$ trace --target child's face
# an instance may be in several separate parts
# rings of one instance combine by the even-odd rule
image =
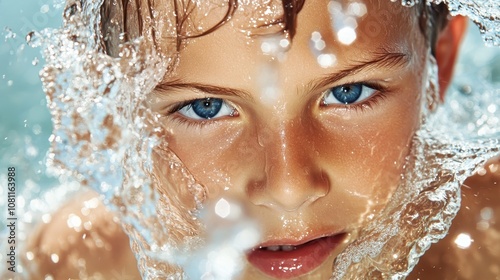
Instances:
[[[246,275],[261,279],[272,276],[282,278],[312,273],[320,279],[329,278],[334,258],[356,234],[362,224],[378,213],[397,186],[413,135],[420,122],[421,99],[425,92],[427,49],[414,12],[390,1],[365,1],[367,14],[357,19],[357,39],[349,45],[342,44],[337,38],[327,6],[328,1],[307,1],[298,17],[296,33],[291,47],[281,61],[263,53],[261,47],[264,37],[260,36],[250,38],[230,22],[206,36],[187,40],[187,46],[181,50],[178,68],[165,84],[157,89],[153,108],[164,115],[162,121],[168,129],[165,140],[198,182],[206,187],[209,201],[225,196],[238,199],[261,225],[263,234],[260,246],[266,247],[250,252]],[[323,69],[311,47],[312,32],[319,32],[327,46],[322,52],[335,55],[335,64]],[[296,245],[291,252],[265,250],[274,245]],[[277,90],[271,95],[264,86],[273,86]],[[237,12],[233,20],[241,21],[244,17]],[[345,9],[350,2],[345,1],[341,3]],[[210,100],[182,103],[205,98]],[[297,246],[313,240],[320,241]]]

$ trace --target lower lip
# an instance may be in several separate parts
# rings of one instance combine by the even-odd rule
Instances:
[[[251,264],[269,276],[282,279],[287,279],[306,274],[318,267],[325,261],[333,250],[341,243],[345,236],[345,234],[337,234],[337,235],[320,238],[313,240],[302,245],[298,245],[296,249],[289,251],[272,251],[264,249],[255,249],[248,254],[247,259]]]

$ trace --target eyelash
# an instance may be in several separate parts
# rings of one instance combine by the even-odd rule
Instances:
[[[186,106],[190,106],[193,102],[202,99],[208,98],[210,97],[205,97],[203,98],[196,98],[183,101],[173,105],[167,112],[165,115],[170,116],[176,121],[183,125],[187,126],[187,128],[201,128],[206,126],[215,124],[214,119],[195,119],[197,120],[187,118],[174,113],[179,112],[182,108]]]
[[[338,107],[352,111],[358,113],[362,113],[369,109],[371,109],[387,97],[388,88],[376,82],[365,82],[361,83],[351,83],[341,85],[343,86],[348,86],[358,84],[369,87],[377,91],[374,94],[365,100],[358,103],[348,104],[342,104],[334,105],[330,104],[326,105],[321,102],[325,97],[328,91],[324,91],[321,95],[321,99],[320,104],[321,107]],[[186,106],[190,106],[193,102],[205,98],[196,98],[178,102],[180,103],[175,104],[167,111],[166,116],[172,116],[173,119],[181,124],[185,125],[189,128],[191,127],[200,128],[209,125],[215,124],[214,119],[201,119],[197,120],[189,119],[185,117],[174,114]]]
[[[369,87],[377,91],[374,94],[365,100],[357,103],[349,104],[343,104],[333,105],[331,104],[327,105],[323,104],[323,100],[328,92],[331,88],[325,91],[323,91],[320,103],[320,107],[338,107],[359,113],[363,113],[368,109],[373,109],[373,107],[386,98],[388,93],[389,89],[381,84],[376,82],[356,82],[352,83],[347,83],[340,86],[349,86],[357,84]]]

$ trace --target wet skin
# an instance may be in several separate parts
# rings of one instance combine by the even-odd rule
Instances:
[[[329,252],[327,259],[311,272],[298,270],[296,276],[306,273],[317,279],[324,279],[330,275],[333,260],[371,215],[379,212],[398,184],[405,157],[408,153],[412,137],[419,124],[421,98],[425,93],[425,76],[428,51],[416,17],[410,9],[400,9],[398,3],[366,2],[368,14],[358,20],[358,30],[367,30],[367,24],[379,23],[383,30],[375,38],[355,40],[351,45],[344,45],[337,40],[331,27],[329,14],[324,1],[309,1],[298,15],[297,31],[290,49],[286,53],[286,58],[279,62],[263,54],[261,48],[262,37],[249,38],[234,26],[227,24],[211,34],[187,41],[180,54],[179,64],[173,76],[158,86],[151,99],[152,109],[162,115],[161,121],[166,128],[165,140],[197,181],[206,188],[209,201],[224,196],[236,198],[249,210],[250,216],[258,221],[264,231],[260,246],[281,245],[298,245],[321,237],[347,233],[341,244]],[[350,104],[335,104],[330,89],[353,84],[375,85],[373,93]],[[333,53],[338,61],[331,67],[325,69],[319,65],[310,47],[310,38],[314,31],[320,32],[326,43],[325,52]],[[185,102],[204,98],[221,99],[227,104],[225,114],[213,115],[211,119],[199,119],[200,103]],[[274,100],[262,94],[261,80],[264,66],[271,66],[278,72],[273,82],[280,89]],[[402,12],[391,18],[391,25],[381,25],[381,19],[371,15],[397,8]],[[244,278],[263,278],[271,277],[248,263]],[[169,166],[159,159],[156,166]],[[278,274],[274,277],[291,277],[286,273]],[[366,92],[371,92],[369,88],[362,88]]]
[[[397,186],[405,157],[410,149],[411,139],[419,124],[421,100],[425,93],[424,81],[428,52],[415,15],[409,10],[389,1],[366,2],[368,14],[358,20],[358,38],[350,45],[342,45],[333,34],[325,1],[307,1],[297,19],[297,32],[284,60],[279,62],[261,53],[261,37],[248,37],[230,22],[211,34],[187,42],[181,52],[179,65],[172,77],[162,83],[151,96],[152,109],[162,115],[161,121],[166,130],[164,137],[170,148],[199,183],[206,188],[208,203],[222,197],[231,197],[244,204],[250,215],[261,224],[263,231],[261,246],[282,245],[297,245],[326,236],[337,236],[345,232],[339,245],[329,251],[325,260],[306,271],[296,270],[298,279],[326,279],[330,277],[334,259],[370,218],[378,213]],[[135,260],[128,248],[128,239],[116,224],[108,225],[114,218],[101,204],[84,216],[81,201],[92,198],[77,198],[80,203],[71,202],[55,215],[50,223],[42,225],[27,248],[34,253],[41,270],[34,279],[49,272],[59,279],[79,277],[78,260],[86,259],[87,275],[101,276],[105,279],[116,279],[122,271],[134,279],[139,278]],[[210,97],[224,100],[227,105],[225,113],[208,120],[195,120],[186,102]],[[355,83],[377,84],[376,90],[362,89],[368,94],[351,104],[330,104],[336,100],[328,90]],[[311,51],[310,38],[314,31],[319,31],[326,43],[325,52],[336,54],[336,63],[331,68],[322,68]],[[276,99],[271,100],[262,94],[261,79],[266,66],[274,67],[276,78],[272,80],[280,91]],[[92,221],[92,230],[76,231],[65,226],[69,212],[81,216],[83,222]],[[440,68],[440,81],[449,82],[453,61],[446,56],[437,57]],[[264,279],[273,277],[248,262],[242,279]],[[159,189],[165,193],[178,196],[185,209],[194,207],[192,195],[187,191],[176,193],[176,189]],[[159,172],[167,171],[168,163],[156,157],[156,167]],[[53,253],[59,255],[59,263],[55,264],[50,260]],[[445,49],[445,54],[454,52],[456,44]],[[237,13],[232,21],[245,21]],[[291,274],[281,273],[279,278],[289,278]],[[115,252],[122,252],[120,260]],[[101,234],[97,229],[108,229]],[[70,240],[64,245],[60,240]]]

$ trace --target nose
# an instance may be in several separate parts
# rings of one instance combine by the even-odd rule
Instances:
[[[326,196],[330,188],[330,183],[326,172],[322,170],[318,152],[315,151],[314,136],[309,125],[299,120],[284,122],[276,126],[261,129],[259,135],[259,143],[265,155],[262,159],[262,173],[253,177],[248,184],[247,189],[248,195],[252,203],[256,205],[262,205],[279,210],[290,212],[313,203],[320,198]]]

